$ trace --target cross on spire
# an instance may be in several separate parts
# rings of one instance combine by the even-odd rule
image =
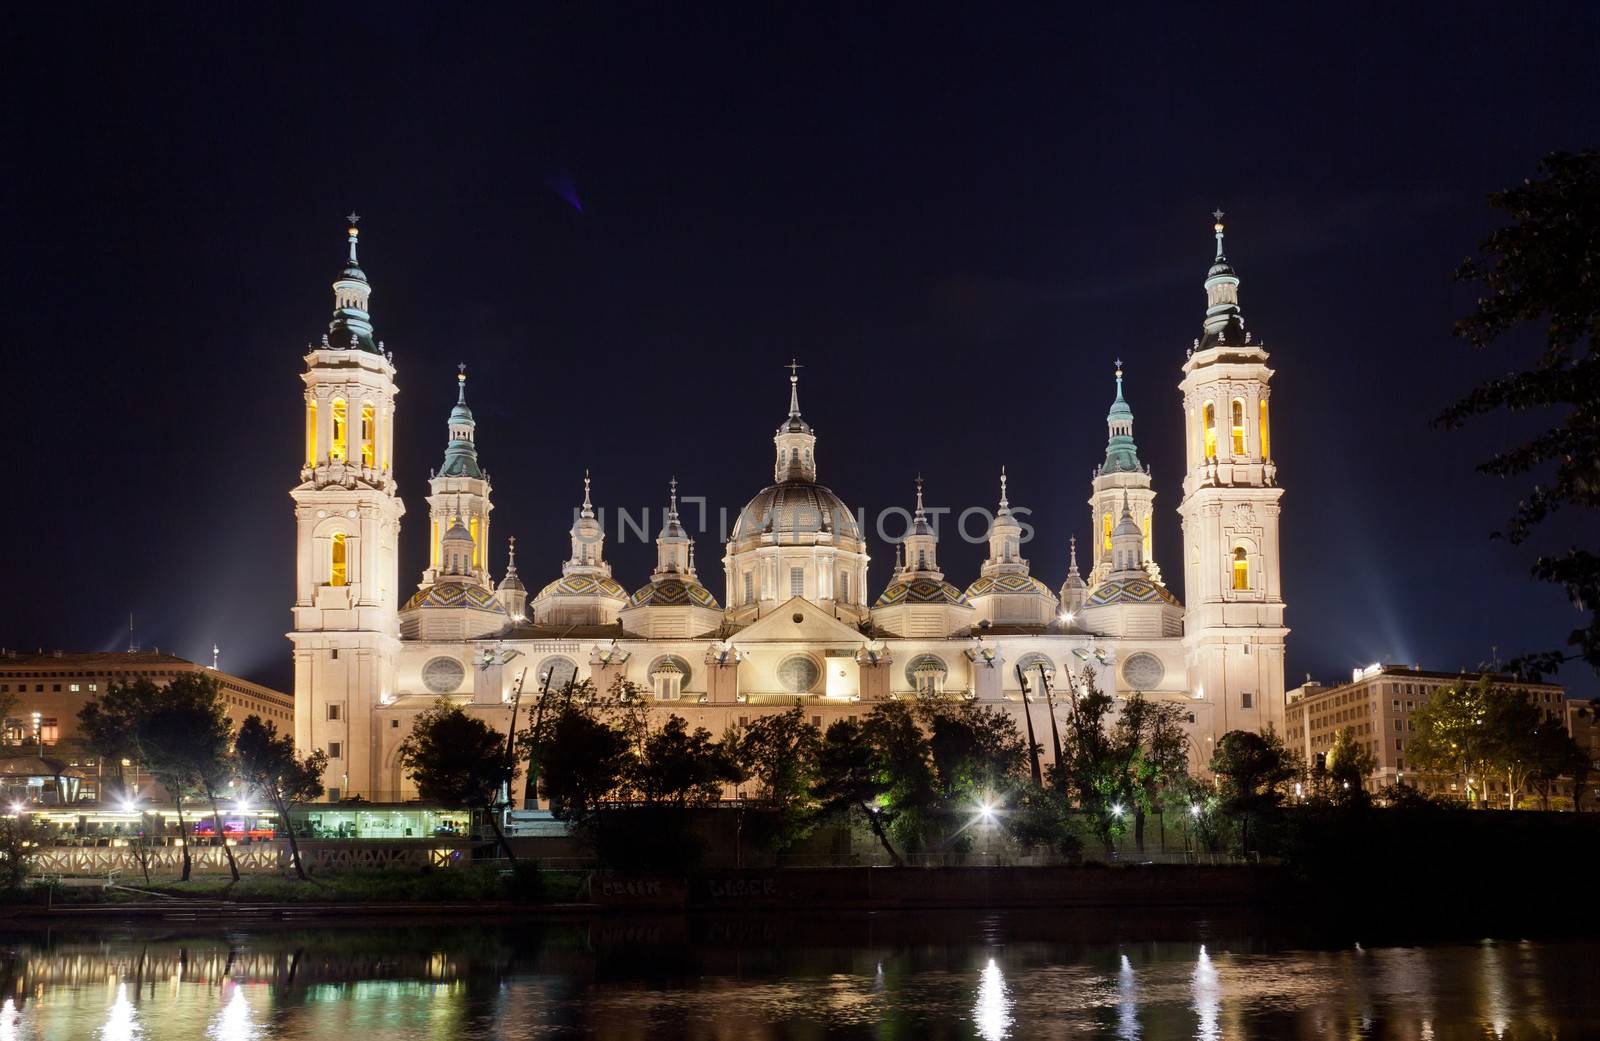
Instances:
[[[790,371],[791,395],[790,416],[799,416],[798,394],[797,390],[798,378],[798,371],[802,366],[793,357],[787,367]]]

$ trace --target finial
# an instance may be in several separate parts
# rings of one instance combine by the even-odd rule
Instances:
[[[358,213],[353,211],[345,217],[348,223],[349,261],[351,265],[357,265],[357,246],[359,234],[358,225],[361,218]]]
[[[797,418],[800,414],[798,402],[798,369],[802,367],[793,357],[786,367],[790,369],[791,399],[789,415]]]
[[[902,571],[904,567],[902,551],[902,544],[898,542],[895,545],[895,572]]]
[[[1007,478],[1006,467],[1002,465],[1000,480],[1001,489],[1000,506],[1002,510],[1008,509],[1009,505],[1007,497]]]
[[[512,536],[508,538],[508,558],[507,567],[508,573],[515,573],[515,547],[516,537]]]
[[[922,476],[919,472],[915,480],[916,488],[916,512],[919,517],[925,512],[923,500],[923,495],[924,481]]]
[[[1123,513],[1121,514],[1125,517],[1131,517],[1131,512],[1128,492],[1125,489],[1124,496]]]
[[[584,492],[583,511],[585,516],[592,516],[591,490],[591,478],[589,469],[586,467],[584,477]]]
[[[464,386],[466,381],[465,370],[466,367],[465,363],[458,363],[458,404],[465,404],[464,395]]]
[[[671,515],[676,516],[677,512],[677,499],[676,492],[678,484],[675,475],[669,480],[669,487],[670,511]]]
[[[1076,573],[1078,570],[1078,564],[1076,558],[1076,540],[1075,535],[1069,535],[1069,571]]]
[[[1224,225],[1223,220],[1225,213],[1219,209],[1215,209],[1212,214],[1214,218],[1214,231],[1217,245],[1216,250],[1216,259],[1220,260],[1224,258],[1223,240],[1224,234]]]

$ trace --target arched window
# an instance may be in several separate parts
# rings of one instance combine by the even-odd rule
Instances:
[[[1103,516],[1103,551],[1108,553],[1111,549],[1112,543],[1112,533],[1113,527],[1112,516],[1110,512],[1106,512]]]
[[[439,521],[435,518],[432,522],[432,534],[430,558],[430,566],[434,568],[438,567],[440,562],[441,542],[441,538],[439,528]]]
[[[307,401],[306,414],[306,466],[314,466],[317,461],[317,406],[315,398]]]
[[[375,467],[376,455],[375,447],[376,439],[376,424],[374,407],[370,404],[363,404],[361,411],[361,451],[363,465],[368,468]]]
[[[1262,460],[1267,462],[1271,460],[1268,408],[1268,401],[1263,397],[1259,403],[1259,436]]]
[[[1232,451],[1235,456],[1243,456],[1246,451],[1245,426],[1245,406],[1242,399],[1234,399],[1231,406],[1232,430]]]
[[[348,582],[347,537],[345,533],[339,532],[332,536],[330,551],[330,573],[329,585],[334,586],[345,586]]]
[[[1247,590],[1251,589],[1247,552],[1244,547],[1238,547],[1233,552],[1232,570],[1233,574],[1233,589],[1238,590]]]
[[[470,519],[469,532],[473,541],[470,564],[472,568],[478,568],[480,561],[480,550],[479,519],[475,516]]]
[[[329,454],[330,460],[343,462],[346,458],[347,438],[347,406],[345,401],[341,399],[334,399],[332,403],[332,421],[333,431]]]
[[[1153,559],[1152,542],[1152,514],[1147,512],[1143,519],[1143,551],[1145,559]]]
[[[1216,458],[1216,411],[1214,402],[1207,402],[1203,409],[1203,422],[1204,456],[1207,460]]]

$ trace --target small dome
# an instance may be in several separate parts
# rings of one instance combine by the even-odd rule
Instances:
[[[565,576],[549,583],[538,594],[539,599],[551,596],[571,595],[580,596],[596,595],[621,600],[628,600],[628,595],[621,585],[609,577],[575,574]]]
[[[666,578],[646,585],[634,593],[629,599],[629,607],[672,607],[697,606],[717,610],[719,606],[713,595],[704,587],[696,582],[672,578]]]
[[[1142,603],[1179,605],[1174,595],[1163,586],[1146,577],[1137,576],[1128,578],[1110,578],[1097,585],[1089,594],[1085,607],[1098,607],[1121,603]]]
[[[768,486],[751,499],[739,516],[730,539],[735,542],[761,534],[769,533],[781,536],[808,535],[829,530],[839,537],[860,540],[856,519],[847,506],[827,487],[808,481],[794,480]]]
[[[403,610],[411,610],[421,608],[473,608],[503,615],[505,610],[493,593],[475,584],[446,581],[419,589],[406,603]]]
[[[1237,275],[1226,257],[1218,257],[1212,266],[1208,269],[1208,277],[1223,275],[1232,276]]]
[[[965,597],[970,598],[982,595],[997,594],[1033,593],[1055,599],[1054,594],[1050,592],[1043,582],[1031,576],[1022,574],[1007,573],[990,576],[982,576],[970,585],[965,592]]]
[[[1113,537],[1124,536],[1134,536],[1142,539],[1142,533],[1138,523],[1129,512],[1124,512],[1121,518],[1113,530]]]
[[[883,591],[874,606],[880,608],[895,606],[899,604],[930,604],[956,606],[968,606],[966,594],[949,582],[923,578],[907,581],[896,581]]]

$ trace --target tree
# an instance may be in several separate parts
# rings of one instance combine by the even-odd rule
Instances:
[[[1241,846],[1246,853],[1250,851],[1250,824],[1252,819],[1259,820],[1278,807],[1284,796],[1283,788],[1298,772],[1295,757],[1274,731],[1259,733],[1235,730],[1227,732],[1217,741],[1210,765],[1211,771],[1220,779],[1223,810],[1241,821]]]
[[[216,795],[228,771],[231,745],[231,728],[215,677],[200,673],[182,673],[142,705],[133,719],[134,745],[154,779],[173,797],[182,839],[182,880],[189,880],[192,870],[189,828],[183,813],[183,799],[190,794],[205,794],[210,802],[216,839],[221,842],[234,880],[239,878],[237,865],[224,836]]]
[[[713,741],[711,733],[701,726],[691,732],[684,718],[672,714],[662,726],[649,732],[642,742],[642,753],[629,763],[625,776],[631,790],[647,804],[665,804],[681,809],[690,804],[703,804],[718,801],[725,785],[735,784],[743,777],[728,749]]]
[[[0,893],[14,893],[22,889],[30,872],[33,860],[36,855],[40,840],[37,829],[27,817],[20,815],[0,816]]]
[[[1458,428],[1473,418],[1499,412],[1524,413],[1537,410],[1555,415],[1554,424],[1524,443],[1497,453],[1477,467],[1491,476],[1535,479],[1499,537],[1520,545],[1552,514],[1564,508],[1592,511],[1600,506],[1600,267],[1600,151],[1578,153],[1552,153],[1541,160],[1538,176],[1489,197],[1488,201],[1512,220],[1480,243],[1481,257],[1464,261],[1455,274],[1458,279],[1477,283],[1481,292],[1473,312],[1455,324],[1455,334],[1481,350],[1530,323],[1544,323],[1545,348],[1530,367],[1481,383],[1434,421],[1445,428]],[[1568,634],[1565,647],[1527,655],[1512,664],[1525,675],[1535,677],[1553,672],[1563,661],[1580,658],[1600,673],[1600,552],[1575,546],[1564,553],[1538,556],[1531,570],[1536,579],[1561,585],[1586,622]],[[1590,523],[1586,530],[1592,535],[1600,526]]]
[[[808,833],[816,802],[812,789],[818,778],[818,760],[822,739],[821,730],[806,719],[803,709],[798,703],[788,711],[758,717],[739,731],[732,742],[738,764],[748,779],[755,782],[757,800],[777,817],[771,843],[780,850],[788,847]]]
[[[535,757],[540,764],[539,793],[549,801],[553,815],[562,820],[586,826],[603,803],[615,797],[631,754],[627,737],[617,728],[591,714],[584,705],[569,703],[551,717],[546,718],[542,732],[536,736]]]
[[[1008,801],[1027,765],[1027,744],[1013,717],[996,709],[963,700],[928,699],[920,703],[917,714],[927,727],[934,785],[939,798],[946,808],[962,813],[975,804],[993,805]]]
[[[1116,811],[1132,794],[1129,772],[1130,752],[1126,744],[1116,748],[1111,731],[1111,716],[1116,704],[1113,696],[1099,689],[1093,672],[1086,667],[1073,682],[1065,700],[1068,706],[1067,726],[1063,741],[1064,760],[1052,769],[1053,783],[1064,793],[1075,798],[1080,808],[1089,813],[1107,855],[1114,853],[1116,838],[1124,832],[1126,825],[1122,814]]]
[[[502,832],[496,813],[502,791],[508,789],[516,771],[516,757],[502,733],[443,697],[430,709],[417,716],[410,734],[400,748],[400,761],[424,798],[448,806],[469,807],[483,811],[495,835],[498,848],[503,848],[513,865],[517,860]]]
[[[115,772],[115,787],[124,798],[131,796],[123,763],[140,759],[137,738],[139,721],[157,698],[161,688],[147,678],[140,678],[129,684],[115,683],[100,697],[87,702],[79,712],[80,733],[102,762],[112,764]]]
[[[917,723],[916,715],[909,703],[893,701],[880,704],[862,721],[862,734],[870,749],[879,777],[889,785],[879,802],[888,812],[877,815],[901,841],[902,847],[912,850],[926,846],[933,831],[939,804],[928,739]]]
[[[1130,791],[1134,817],[1135,846],[1140,853],[1144,851],[1144,827],[1147,813],[1161,813],[1164,792],[1188,776],[1188,737],[1183,725],[1184,710],[1174,702],[1148,700],[1136,690],[1124,702],[1113,732],[1112,761],[1125,764],[1127,782],[1118,786]]]
[[[291,819],[291,812],[297,804],[319,798],[325,791],[322,777],[328,762],[327,752],[317,749],[302,757],[297,754],[291,735],[279,736],[275,724],[250,714],[241,726],[235,741],[235,754],[241,779],[262,794],[272,803],[287,834],[293,866],[301,880],[308,880]]]
[[[904,860],[891,843],[888,832],[896,811],[881,802],[894,786],[880,768],[880,760],[863,724],[855,720],[841,719],[831,724],[825,733],[819,750],[817,780],[813,792],[823,816],[848,819],[859,813],[895,866],[904,866]]]
[[[1325,756],[1323,767],[1329,782],[1329,797],[1336,805],[1362,805],[1369,801],[1366,784],[1376,768],[1375,759],[1364,743],[1356,740],[1353,726],[1346,726],[1337,733],[1334,742]]]
[[[1486,772],[1493,753],[1487,734],[1482,725],[1486,712],[1486,702],[1493,687],[1490,677],[1485,676],[1474,682],[1462,680],[1434,691],[1411,718],[1417,730],[1409,742],[1408,755],[1411,763],[1419,772],[1461,776],[1466,784],[1465,795],[1469,803],[1474,800],[1479,780]]]

